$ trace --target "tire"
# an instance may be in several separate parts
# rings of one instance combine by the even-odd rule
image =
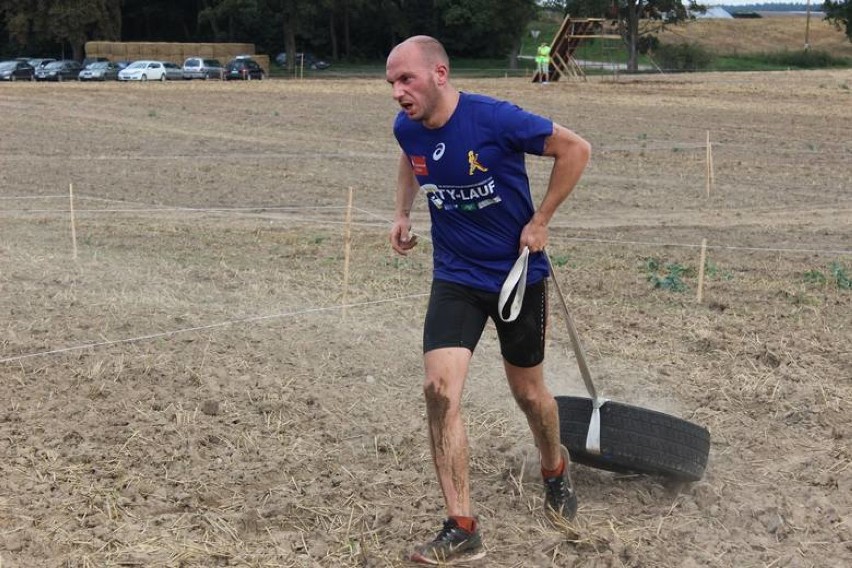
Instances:
[[[148,81],[148,78],[146,74],[143,74],[141,77],[141,81],[146,82]]]
[[[63,82],[63,78],[61,74],[57,74],[57,82]]]
[[[159,82],[164,82],[168,79],[167,78],[165,73],[161,75],[159,80],[161,81]]]
[[[13,82],[17,81],[17,77],[16,77],[13,72],[10,76],[10,81]]]
[[[622,473],[639,473],[665,476],[681,481],[697,481],[702,478],[708,459],[710,444],[710,434],[706,428],[669,415],[651,410],[609,401],[600,407],[601,428],[600,455],[590,452],[586,448],[586,439],[592,414],[592,400],[587,398],[564,396],[556,396],[560,420],[560,436],[573,461],[592,467]]]

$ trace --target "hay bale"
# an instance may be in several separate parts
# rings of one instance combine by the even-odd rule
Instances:
[[[111,57],[113,61],[124,60],[127,58],[127,45],[122,42],[112,42],[110,48]]]
[[[270,69],[270,59],[268,55],[264,54],[256,54],[251,57],[263,68],[265,74],[268,76]]]
[[[102,57],[106,55],[106,49],[104,44],[108,42],[96,41],[90,41],[85,43],[84,47],[85,53],[87,57]]]

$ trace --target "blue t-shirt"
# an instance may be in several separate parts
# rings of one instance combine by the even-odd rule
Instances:
[[[440,128],[429,129],[400,112],[394,122],[394,134],[412,166],[415,175],[428,200],[432,226],[434,278],[497,293],[519,254],[520,233],[535,212],[525,166],[525,153],[542,155],[546,138],[552,134],[552,121],[525,111],[513,104],[480,95],[461,93],[458,105],[448,122]],[[531,254],[527,282],[531,286],[548,276],[548,266],[543,254]]]

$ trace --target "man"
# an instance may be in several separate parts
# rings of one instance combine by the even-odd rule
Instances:
[[[424,326],[425,394],[431,452],[449,516],[436,539],[416,548],[409,559],[431,564],[473,560],[484,555],[478,522],[472,511],[469,489],[468,443],[460,408],[462,393],[472,354],[489,317],[496,323],[509,389],[525,414],[540,456],[548,509],[571,520],[578,506],[568,473],[568,452],[560,443],[557,403],[545,385],[543,371],[548,265],[543,253],[547,241],[549,220],[577,183],[589,159],[590,145],[571,131],[544,118],[526,112],[509,103],[458,91],[449,82],[449,61],[443,46],[431,36],[415,36],[394,47],[387,60],[386,77],[401,108],[393,128],[402,150],[398,168],[395,220],[389,236],[393,250],[405,256],[417,243],[411,235],[410,213],[416,194],[422,190],[428,199],[432,222],[433,256],[433,283]],[[523,248],[530,250],[527,285],[518,318],[506,323],[498,314],[498,295],[504,281]],[[555,158],[546,194],[536,211],[533,205],[524,163],[525,152]]]
[[[537,70],[539,82],[542,84],[548,84],[551,47],[543,41],[538,48],[535,60],[537,65]]]

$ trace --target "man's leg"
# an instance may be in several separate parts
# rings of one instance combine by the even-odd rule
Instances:
[[[431,350],[424,354],[425,373],[424,392],[426,402],[430,444],[435,469],[444,497],[449,517],[457,516],[471,517],[469,482],[469,447],[461,411],[461,398],[472,352],[465,348],[452,347]]]
[[[544,382],[542,363],[533,367],[517,367],[504,360],[504,364],[511,389],[517,403],[524,412],[541,456],[541,470],[545,488],[545,497],[546,509],[559,517],[571,521],[577,512],[577,499],[570,476],[569,453],[560,440],[558,405]]]
[[[551,470],[559,467],[562,459],[558,410],[557,404],[553,396],[545,384],[542,364],[531,367],[519,367],[511,364],[504,360],[504,366],[511,391],[517,403],[526,416],[530,428],[535,442],[540,452],[542,468]]]

